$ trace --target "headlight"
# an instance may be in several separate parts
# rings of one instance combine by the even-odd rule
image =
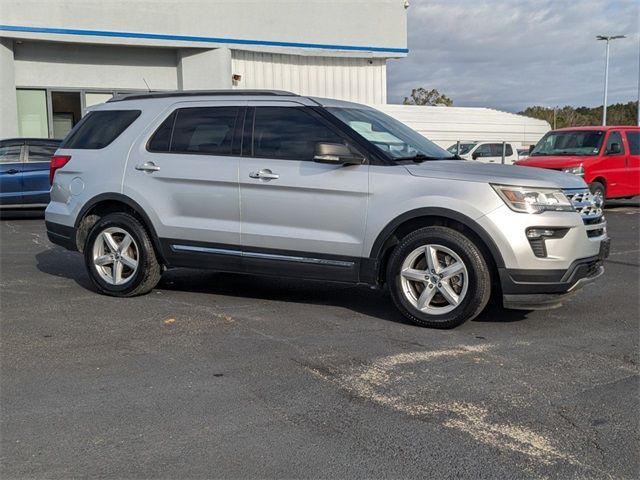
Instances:
[[[547,211],[575,211],[574,207],[561,190],[530,187],[526,187],[499,185],[491,185],[511,210],[522,213],[541,213]]]
[[[582,164],[580,166],[567,168],[562,169],[563,172],[581,176],[584,176],[584,168]]]

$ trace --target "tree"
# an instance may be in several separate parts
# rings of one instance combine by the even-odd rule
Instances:
[[[555,109],[556,113],[556,128],[570,127],[577,126],[600,125],[602,121],[602,106],[594,107],[581,107],[563,106],[565,107]],[[637,102],[629,102],[625,104],[618,103],[608,106],[607,112],[608,120],[608,125],[635,125],[637,120]],[[532,106],[519,113],[522,115],[547,121],[553,127],[554,109],[540,106]]]
[[[453,106],[453,101],[444,94],[441,94],[437,89],[427,90],[421,87],[414,89],[413,88],[410,96],[404,98],[403,104],[408,105],[425,105],[434,106],[438,105]]]

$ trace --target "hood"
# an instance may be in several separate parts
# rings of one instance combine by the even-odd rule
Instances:
[[[405,166],[411,175],[423,177],[484,183],[489,183],[535,187],[574,189],[587,187],[582,178],[572,174],[537,168],[527,168],[519,166],[485,163],[475,161],[453,160],[440,160],[438,161],[429,161],[414,165]]]
[[[589,156],[564,156],[531,156],[517,162],[517,165],[553,169],[560,169],[578,166],[590,158],[594,158]]]

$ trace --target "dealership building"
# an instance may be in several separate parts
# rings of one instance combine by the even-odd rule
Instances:
[[[445,147],[458,140],[506,141],[525,146],[533,144],[550,128],[547,122],[484,108],[457,108],[387,105],[386,63],[389,58],[401,58],[407,55],[407,11],[410,3],[404,0],[183,0],[0,0],[0,138],[21,137],[63,138],[90,106],[106,101],[116,93],[148,91],[210,89],[281,89],[300,94],[330,97],[373,105],[407,124]],[[446,92],[446,84],[436,86]]]
[[[90,106],[107,100],[115,93],[153,90],[255,88],[282,89],[301,94],[331,97],[373,104],[386,104],[386,60],[407,55],[406,2],[402,0],[345,0],[328,2],[324,0],[191,0],[178,2],[165,0],[1,0],[0,10],[0,137],[63,137]]]

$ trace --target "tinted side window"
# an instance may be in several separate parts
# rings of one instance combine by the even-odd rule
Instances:
[[[490,144],[491,146],[491,156],[493,156],[502,157],[502,153],[503,147],[502,143],[496,143],[494,144]],[[509,156],[513,155],[513,150],[510,144],[506,144],[505,147],[505,156]]]
[[[619,145],[620,149],[620,153],[615,154],[613,153],[607,153],[610,155],[619,155],[624,154],[624,147],[622,143],[622,139],[620,133],[616,131],[617,132],[611,132],[611,133],[608,138],[606,148],[606,152],[610,152],[612,144],[616,143]]]
[[[148,150],[154,152],[169,152],[171,145],[171,138],[173,130],[176,113],[175,110],[159,127],[151,138],[148,144]]]
[[[27,158],[28,162],[50,162],[52,156],[59,146],[56,145],[28,145],[28,156]]]
[[[340,136],[301,108],[291,107],[257,107],[255,112],[253,154],[257,157],[261,157],[296,160],[313,160],[317,143],[346,143]]]
[[[171,153],[195,153],[219,155],[230,155],[232,147],[236,121],[239,107],[198,107],[177,110],[170,147]]]
[[[492,148],[491,144],[481,144],[474,153],[476,153],[481,157],[491,156],[492,154]]]
[[[12,145],[10,146],[0,146],[0,163],[16,163],[20,162],[21,145]]]
[[[76,126],[69,134],[62,143],[60,148],[75,149],[100,149],[105,147],[114,141],[141,113],[139,110],[103,110],[89,112]]]
[[[630,150],[630,154],[635,155],[640,155],[640,131],[627,131],[626,134]]]

